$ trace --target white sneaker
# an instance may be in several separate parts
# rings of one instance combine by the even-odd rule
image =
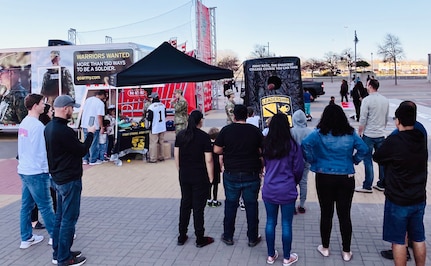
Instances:
[[[373,193],[373,190],[371,189],[366,189],[361,186],[359,186],[355,188],[356,193],[357,192],[364,193]]]
[[[42,236],[36,235],[32,235],[32,236],[29,240],[25,241],[21,241],[20,248],[21,249],[26,249],[33,245],[34,245],[41,242],[45,238]]]
[[[90,166],[102,164],[103,162],[101,160],[97,160],[94,162],[90,162],[89,164]]]
[[[52,246],[53,244],[53,239],[51,238],[49,238],[48,245]]]
[[[88,165],[88,161],[87,160],[83,160],[82,163],[84,165]]]

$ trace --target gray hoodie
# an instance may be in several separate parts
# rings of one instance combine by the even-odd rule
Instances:
[[[313,131],[311,128],[307,128],[307,122],[305,113],[301,110],[296,110],[298,111],[295,111],[292,117],[293,123],[293,128],[291,128],[291,134],[295,141],[300,145],[301,145],[302,140],[306,137]]]

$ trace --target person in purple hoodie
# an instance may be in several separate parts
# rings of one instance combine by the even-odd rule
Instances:
[[[269,129],[269,133],[265,138],[263,144],[263,155],[265,166],[264,184],[262,190],[262,198],[264,202],[267,214],[266,233],[267,250],[268,254],[267,263],[272,265],[278,257],[278,253],[275,249],[275,229],[277,224],[278,210],[281,209],[282,239],[284,260],[282,265],[291,265],[299,259],[297,253],[290,253],[292,240],[292,223],[295,207],[295,202],[298,196],[297,187],[301,179],[304,168],[304,162],[301,148],[295,141],[291,135],[290,128],[287,116],[283,114],[276,114],[272,117]]]

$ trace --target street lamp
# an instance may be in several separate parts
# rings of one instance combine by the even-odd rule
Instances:
[[[371,71],[374,72],[373,58],[373,52],[371,52],[371,64],[372,68]]]

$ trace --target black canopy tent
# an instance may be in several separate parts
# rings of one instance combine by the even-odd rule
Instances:
[[[113,85],[117,87],[147,85],[151,84],[189,82],[198,82],[228,78],[232,78],[233,74],[232,70],[225,69],[210,65],[203,62],[182,52],[175,48],[166,41],[149,54],[128,68],[114,75]]]

